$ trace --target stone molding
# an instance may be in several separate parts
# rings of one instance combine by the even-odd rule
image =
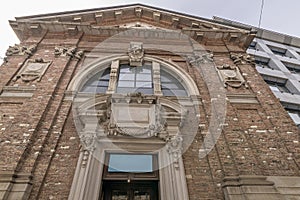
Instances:
[[[10,171],[3,171],[1,172],[0,173],[0,199],[4,200],[17,199],[27,200],[29,197],[32,187],[32,176],[31,174],[23,173],[18,173]]]
[[[294,191],[300,191],[299,183],[297,187],[297,183],[300,179],[300,177],[283,177],[271,176],[241,175],[239,176],[235,176],[225,177],[223,180],[222,186],[225,196],[225,200],[233,200],[237,199],[241,200],[254,199],[272,199],[276,200],[291,199],[300,199],[300,193]]]
[[[187,113],[186,109],[177,102],[172,102],[168,105],[168,101],[164,101],[165,97],[145,96],[139,93],[125,95],[117,94],[111,96],[109,95],[102,95],[94,99],[90,99],[83,101],[78,100],[78,103],[74,102],[75,116],[74,115],[80,134],[80,138],[85,149],[92,151],[94,150],[96,141],[100,141],[103,137],[114,136],[112,137],[128,136],[142,138],[147,138],[156,137],[166,142],[170,142],[170,147],[174,146],[175,138],[180,132],[181,126],[183,126]],[[168,106],[168,110],[174,110],[173,112],[167,111],[169,112],[164,111]],[[164,105],[159,104],[160,101],[164,102]],[[134,119],[134,116],[139,116],[139,118]],[[140,115],[135,115],[137,111]]]

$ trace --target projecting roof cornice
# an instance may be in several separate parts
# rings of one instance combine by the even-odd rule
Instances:
[[[129,5],[75,11],[63,12],[22,17],[17,17],[15,21],[10,21],[10,24],[21,41],[23,41],[31,35],[47,32],[67,32],[74,34],[81,32],[88,34],[100,34],[104,32],[108,35],[118,33],[118,32],[134,28],[143,28],[144,25],[146,28],[157,29],[179,30],[191,36],[197,40],[201,40],[204,38],[225,40],[231,42],[237,42],[242,46],[247,45],[252,38],[246,37],[252,34],[250,30],[226,25],[212,20],[167,10],[139,4],[133,4]]]

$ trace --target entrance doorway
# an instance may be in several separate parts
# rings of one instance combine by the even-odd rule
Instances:
[[[125,181],[104,181],[103,186],[103,200],[158,200],[158,185],[157,181],[137,181],[129,182],[129,183]]]

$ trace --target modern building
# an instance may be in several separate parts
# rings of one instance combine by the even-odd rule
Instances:
[[[217,17],[212,18],[217,21],[236,26],[245,27],[250,28],[257,33],[255,38],[248,48],[247,53],[255,57],[256,67],[257,71],[261,74],[263,78],[268,84],[276,97],[279,98],[281,103],[285,108],[298,127],[300,128],[300,38],[294,37],[255,27],[224,19]]]
[[[181,13],[139,4],[19,17],[9,23],[21,42],[6,51],[7,60],[0,69],[0,199],[43,199],[98,200],[142,200],[257,199],[300,199],[300,159],[299,130],[271,90],[255,67],[254,61],[246,52],[255,35],[251,29]],[[294,79],[288,79],[288,89],[296,96],[297,86]],[[280,62],[268,54],[273,59],[271,63]],[[257,56],[264,54],[260,50]],[[296,53],[289,51],[288,55]]]

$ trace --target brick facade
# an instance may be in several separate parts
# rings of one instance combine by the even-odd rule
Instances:
[[[72,99],[67,89],[72,79],[85,64],[93,60],[96,46],[124,29],[121,24],[139,22],[166,29],[179,30],[196,41],[207,51],[214,55],[214,64],[201,64],[216,71],[218,66],[237,66],[246,82],[239,87],[226,86],[226,117],[222,127],[221,134],[214,147],[205,157],[199,159],[199,150],[209,131],[212,113],[212,87],[208,77],[203,77],[203,73],[189,62],[187,58],[179,55],[177,51],[194,52],[196,47],[185,42],[166,36],[148,41],[145,36],[124,35],[122,40],[112,40],[107,42],[109,51],[99,48],[97,57],[126,52],[130,42],[137,40],[144,42],[145,55],[152,56],[174,63],[188,73],[199,89],[199,102],[200,125],[191,145],[183,155],[184,171],[186,177],[189,199],[193,200],[204,199],[242,199],[239,193],[235,193],[229,188],[252,187],[242,198],[255,198],[257,188],[272,188],[272,197],[280,199],[282,192],[275,188],[277,182],[269,177],[288,177],[300,179],[300,158],[299,131],[274,95],[256,70],[253,63],[249,62],[235,64],[230,57],[230,53],[244,54],[253,37],[249,31],[237,29],[190,16],[159,10],[160,16],[158,22],[153,13],[154,8],[139,5],[119,7],[109,9],[91,10],[93,14],[100,12],[103,14],[93,18],[81,11],[73,13],[58,14],[20,18],[10,23],[21,40],[20,46],[36,45],[36,50],[31,53],[13,53],[0,68],[0,115],[0,199],[68,199],[79,156],[82,146],[73,120]],[[24,81],[20,78],[14,81],[15,76],[28,59],[36,60],[40,58],[52,62],[40,80]],[[74,55],[55,55],[54,50],[58,46],[76,48],[85,52],[83,58],[78,58]],[[103,27],[86,30],[85,24]],[[141,16],[137,15],[137,8],[142,8]],[[115,11],[123,10],[121,18]],[[74,19],[81,15],[79,25]],[[163,49],[170,49],[169,52],[157,48],[161,44]],[[176,25],[175,17],[180,19]],[[54,20],[59,20],[56,25]],[[209,76],[209,71],[204,73]],[[213,109],[225,109],[217,107]]]

